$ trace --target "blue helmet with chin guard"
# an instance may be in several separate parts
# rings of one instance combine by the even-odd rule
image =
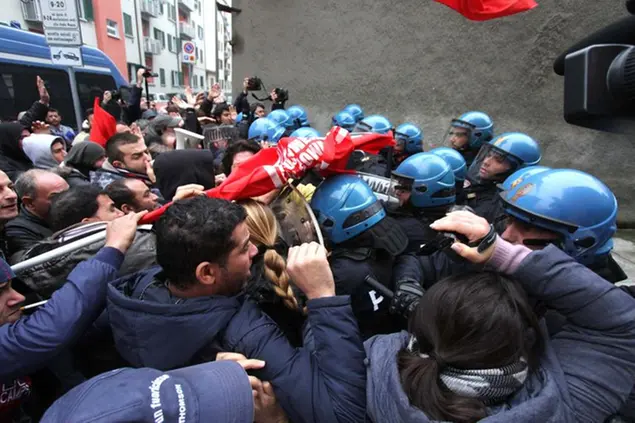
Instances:
[[[318,187],[311,198],[311,206],[323,232],[335,245],[351,239],[377,224],[386,217],[386,213],[382,205],[375,196],[372,190],[364,180],[354,175],[338,175],[325,179]]]
[[[333,126],[338,126],[343,128],[351,132],[352,132],[355,126],[356,122],[355,118],[349,113],[345,111],[341,111],[332,117],[332,122]]]
[[[395,190],[399,191],[410,192],[410,203],[417,208],[432,208],[453,205],[456,200],[456,193],[454,172],[448,163],[442,158],[435,154],[422,152],[409,157],[402,162],[392,174]]]
[[[541,150],[537,142],[531,137],[522,133],[513,132],[501,134],[489,142],[483,145],[470,167],[468,171],[468,176],[472,181],[485,180],[502,182],[512,173],[521,168],[538,165],[541,159]]]
[[[523,222],[558,234],[560,238],[558,242],[561,249],[582,264],[591,265],[600,257],[605,256],[612,250],[613,244],[612,238],[616,231],[616,221],[618,210],[617,200],[611,190],[597,178],[582,171],[570,169],[551,169],[528,176],[514,187],[501,193],[504,210],[510,216]]]
[[[308,115],[305,109],[301,106],[297,105],[293,105],[286,110],[290,118],[287,124],[287,128],[292,129],[297,129],[301,127],[309,127]]]
[[[477,150],[485,143],[493,139],[494,135],[494,124],[490,116],[485,113],[477,111],[471,111],[462,115],[458,118],[452,120],[451,127],[458,128],[463,128],[468,130],[468,142],[462,147],[457,148],[459,149],[466,149]]]
[[[403,146],[404,153],[409,155],[418,153],[423,151],[423,147],[422,143],[423,139],[423,131],[415,125],[411,123],[405,123],[400,125],[395,129],[394,136],[398,146]]]
[[[545,166],[529,166],[518,170],[509,176],[503,183],[498,186],[501,191],[505,191],[513,189],[525,179],[531,176],[552,169]]]
[[[360,122],[364,117],[364,112],[360,105],[354,104],[349,104],[342,110],[349,113],[352,115],[356,122]]]
[[[393,129],[393,127],[389,120],[385,117],[381,115],[373,115],[366,117],[355,126],[355,132],[370,132],[382,134],[386,134]]]
[[[467,167],[466,162],[462,155],[457,151],[451,148],[447,147],[438,147],[429,151],[429,153],[434,154],[444,159],[450,166],[455,176],[455,181],[464,181],[466,177],[467,173]]]
[[[281,109],[277,109],[270,112],[266,117],[282,127],[286,127],[290,119],[289,115],[285,110]]]
[[[250,126],[248,132],[248,139],[259,142],[266,141],[273,144],[277,144],[281,137],[283,136],[285,129],[277,124],[271,119],[264,117],[255,120]]]
[[[307,127],[303,127],[305,128],[300,128],[292,132],[290,136],[294,137],[307,138],[315,138],[322,137],[322,136],[319,131],[313,128]]]

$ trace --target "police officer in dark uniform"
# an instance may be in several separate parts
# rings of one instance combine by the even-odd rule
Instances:
[[[494,124],[490,116],[482,112],[476,111],[470,111],[451,121],[450,127],[444,145],[457,151],[464,157],[468,167],[472,164],[482,145],[493,139],[494,135]]]
[[[387,147],[377,155],[365,153],[361,151],[356,151],[352,154],[348,167],[363,173],[368,173],[384,177],[390,177],[390,173],[393,167],[393,147]],[[393,126],[387,118],[381,115],[371,115],[361,120],[355,127],[354,132],[362,132],[360,133],[371,132],[381,134],[386,134],[393,130]]]
[[[406,320],[400,315],[395,315],[405,310],[396,310],[390,298],[383,291],[397,291],[396,299],[412,294],[417,298],[422,294],[422,290],[416,279],[419,265],[416,257],[402,254],[406,247],[408,241],[406,236],[386,213],[382,204],[375,196],[366,182],[354,175],[338,175],[327,179],[316,189],[311,201],[311,206],[317,218],[329,248],[329,260],[334,277],[337,295],[350,295],[353,310],[358,320],[361,333],[364,339],[380,333],[391,333],[405,328]],[[381,289],[374,289],[367,281],[370,277],[382,285]]]
[[[400,203],[400,207],[390,213],[402,230],[407,234],[409,242],[406,251],[412,253],[418,253],[422,247],[433,242],[437,234],[428,227],[430,223],[444,216],[455,203],[455,176],[450,166],[443,158],[431,153],[418,153],[404,160],[392,174],[394,192]]]
[[[537,142],[528,135],[521,133],[506,133],[496,137],[488,143],[484,144],[469,169],[464,186],[465,200],[463,204],[472,208],[478,216],[483,217],[491,223],[496,224],[502,215],[498,186],[502,182],[515,171],[525,167],[537,165],[541,159],[541,151]]]

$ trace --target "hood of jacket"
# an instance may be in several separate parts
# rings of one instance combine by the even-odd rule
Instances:
[[[53,143],[60,141],[65,145],[64,140],[58,136],[43,134],[33,134],[23,140],[23,148],[25,153],[35,166],[36,168],[47,169],[59,166],[59,164],[53,157],[51,149]]]
[[[190,364],[197,354],[212,344],[221,340],[220,335],[241,306],[241,301],[235,297],[214,296],[184,299],[172,296],[166,285],[166,281],[159,265],[144,271],[122,278],[109,285],[107,293],[107,304],[108,314],[116,346],[122,357],[135,367],[149,367],[161,370],[166,370],[181,367]]]
[[[397,366],[397,353],[408,344],[409,334],[404,331],[399,333],[375,336],[364,343],[368,359],[367,370],[367,395],[368,413],[373,422],[392,423],[406,422],[413,423],[423,423],[434,422],[421,410],[412,406],[402,387]],[[555,423],[562,422],[574,422],[573,414],[567,412],[564,397],[560,388],[562,381],[557,379],[552,372],[559,373],[563,372],[549,348],[541,360],[541,366],[536,373],[531,373],[521,389],[508,399],[506,403],[489,408],[490,415],[481,421],[489,423],[522,422],[520,423],[545,422]]]
[[[64,160],[64,164],[69,167],[76,169],[85,176],[89,176],[89,171],[95,170],[95,162],[101,158],[105,157],[105,149],[96,143],[88,141],[90,142],[84,142],[74,145]]]
[[[0,123],[0,168],[4,171],[25,171],[33,167],[31,160],[25,154],[21,146],[20,139],[23,128],[19,123]]]
[[[203,186],[205,190],[215,187],[215,169],[214,164],[215,156],[210,150],[187,149],[185,150],[177,150],[164,153],[157,157],[154,163],[154,168],[157,179],[157,187],[165,198],[172,198],[176,192],[176,189],[180,186],[188,184],[198,184]]]

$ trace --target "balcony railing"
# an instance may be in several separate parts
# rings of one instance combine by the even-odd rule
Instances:
[[[161,42],[158,40],[153,39],[149,37],[145,37],[144,40],[144,52],[150,54],[157,55],[161,53],[162,47]]]
[[[180,33],[182,38],[191,39],[189,40],[194,39],[196,35],[196,31],[193,25],[188,24],[190,23],[185,22],[181,22],[179,23],[179,27]]]

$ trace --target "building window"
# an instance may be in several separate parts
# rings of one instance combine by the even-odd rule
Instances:
[[[160,80],[160,84],[163,88],[166,84],[165,83],[165,70],[162,68],[160,68],[159,72]]]
[[[198,26],[198,36],[200,40],[203,40],[204,38],[204,33],[203,28],[202,26]]]
[[[223,63],[221,59],[218,59],[218,69],[223,69]]]
[[[79,18],[85,20],[90,21],[94,20],[94,14],[93,9],[92,0],[76,0],[78,15]]]
[[[119,38],[118,23],[115,21],[108,19],[106,19],[106,23],[107,31],[108,36],[115,38]]]
[[[154,38],[159,41],[161,42],[163,50],[164,49],[166,48],[166,42],[165,33],[162,31],[155,28],[154,29]]]
[[[200,87],[203,88],[204,88],[204,77],[202,76],[200,76]]]
[[[201,63],[204,62],[203,53],[203,48],[202,50],[201,48],[200,53],[199,59]]]
[[[133,31],[132,18],[129,14],[123,13],[124,34],[129,37],[133,37]]]
[[[174,22],[176,22],[176,8],[173,4],[169,4],[168,7],[168,19]]]
[[[198,78],[195,74],[192,79],[193,79],[193,88],[198,88]]]
[[[168,35],[168,50],[171,52],[176,52],[176,38],[169,34]]]

